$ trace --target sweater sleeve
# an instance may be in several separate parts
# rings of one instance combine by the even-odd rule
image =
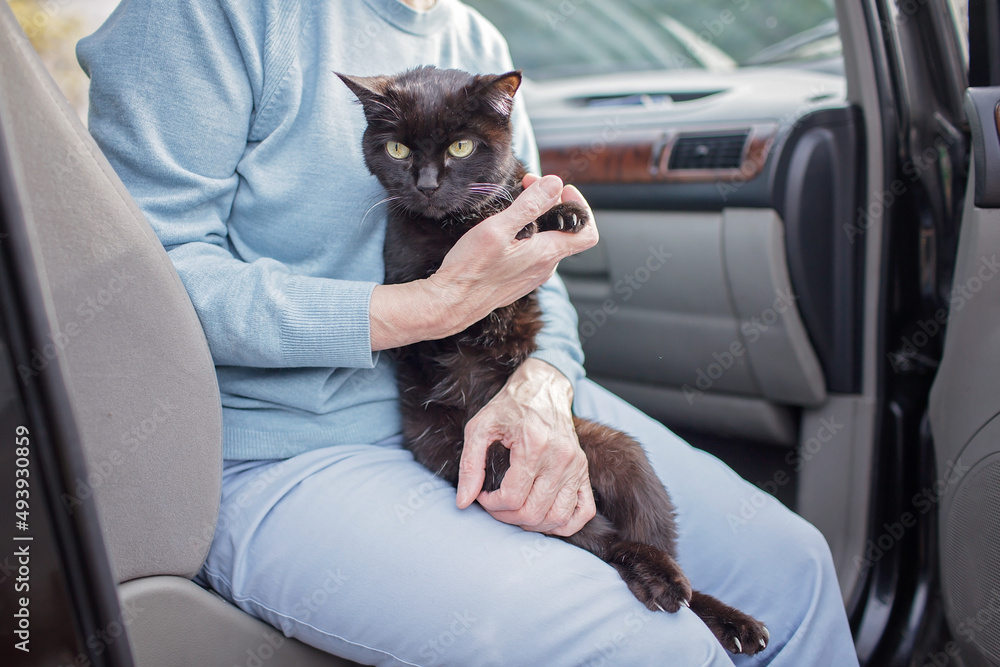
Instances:
[[[281,63],[267,62],[269,78],[264,77],[266,49],[293,21],[283,18],[268,19],[261,2],[234,17],[218,0],[124,1],[100,30],[78,44],[79,61],[91,79],[89,129],[161,240],[190,295],[217,364],[257,367],[373,367],[375,358],[370,347],[369,299],[375,283],[344,281],[293,274],[286,265],[271,259],[242,260],[235,254],[227,236],[227,221],[240,180],[238,165],[248,148],[252,122],[266,102]]]
[[[538,348],[532,357],[545,361],[555,367],[567,377],[575,387],[578,381],[586,375],[583,366],[584,357],[578,334],[578,317],[575,309],[569,300],[565,287],[557,273],[538,289],[537,293],[545,324],[536,338]],[[515,131],[514,140],[515,151],[532,173],[541,174],[537,148],[523,100],[516,97],[513,117]]]

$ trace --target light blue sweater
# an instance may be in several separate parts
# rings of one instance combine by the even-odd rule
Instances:
[[[90,130],[167,249],[200,318],[216,364],[224,415],[224,457],[231,459],[283,458],[331,444],[376,442],[400,432],[398,397],[390,359],[370,349],[369,304],[372,288],[383,280],[384,207],[371,207],[386,195],[362,163],[361,138],[366,124],[361,110],[334,71],[362,75],[393,73],[425,63],[483,73],[512,70],[506,44],[496,29],[476,12],[454,0],[439,0],[431,12],[417,13],[395,0],[124,0],[101,29],[78,44],[78,57],[91,79]],[[557,277],[539,290],[546,321],[536,356],[554,365],[575,383],[583,374],[575,314]],[[536,150],[522,101],[515,108],[517,153],[537,172]]]

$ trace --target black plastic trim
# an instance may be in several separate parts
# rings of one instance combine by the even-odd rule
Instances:
[[[1000,137],[997,126],[997,110],[1000,103],[1000,86],[980,88],[970,88],[966,91],[964,103],[966,115],[970,125],[975,166],[975,190],[974,197],[975,205],[980,208],[1000,208]]]
[[[792,284],[798,298],[798,307],[824,373],[829,391],[839,393],[860,393],[862,381],[862,350],[864,234],[870,226],[863,217],[868,213],[859,205],[865,177],[863,125],[859,108],[847,107],[819,110],[800,119],[789,136],[779,158],[773,190],[774,204],[785,223],[787,261]]]
[[[968,0],[969,28],[969,85],[975,87],[1000,86],[1000,0]]]

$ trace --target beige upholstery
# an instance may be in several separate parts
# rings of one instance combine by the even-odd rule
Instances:
[[[213,534],[219,506],[221,470],[221,407],[212,361],[197,316],[167,255],[131,198],[40,62],[5,2],[0,6],[0,123],[8,146],[43,288],[48,292],[53,333],[52,345],[38,352],[34,372],[45,373],[46,355],[58,354],[68,377],[68,390],[90,473],[63,502],[70,510],[79,502],[96,502],[117,582],[124,609],[145,609],[129,625],[137,665],[226,665],[246,663],[246,649],[257,650],[266,626],[188,580],[200,569]],[[349,665],[290,640],[285,640],[267,665]]]
[[[278,630],[244,613],[224,600],[206,592],[191,581],[177,577],[148,577],[124,583],[120,588],[120,595],[133,646],[136,664],[140,666],[151,665],[176,667],[250,665],[293,665],[297,667],[326,667],[355,664],[334,658],[302,643],[285,638]],[[169,633],[164,632],[165,627],[171,628]]]
[[[105,540],[119,582],[156,573],[193,577],[206,555],[217,514],[221,466],[221,410],[210,355],[195,312],[164,250],[111,168],[41,65],[8,8],[3,6],[0,46],[0,110],[14,163],[21,168],[22,204],[35,234],[44,277],[55,308],[55,342],[69,377],[69,391],[91,475],[76,483],[75,500],[85,501],[93,494],[103,521]]]

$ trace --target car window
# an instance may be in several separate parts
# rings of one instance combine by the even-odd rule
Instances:
[[[760,65],[811,67],[842,73],[841,48],[832,0],[605,0],[466,0],[493,22],[507,38],[514,62],[529,78],[540,80],[572,76],[650,70],[693,69],[715,70]]]

